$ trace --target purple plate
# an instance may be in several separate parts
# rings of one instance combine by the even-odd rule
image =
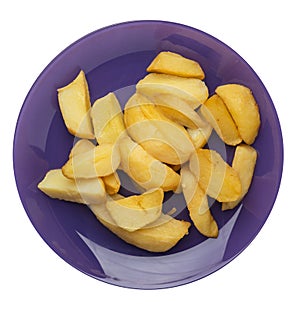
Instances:
[[[215,38],[201,31],[187,26],[169,22],[157,21],[136,21],[110,26],[96,31],[82,38],[60,53],[42,72],[28,93],[20,113],[15,133],[14,146],[14,167],[17,186],[22,203],[33,225],[44,240],[60,257],[79,270],[99,280],[112,284],[131,288],[150,289],[164,288],[176,286],[200,279],[221,268],[245,249],[258,233],[265,222],[273,206],[280,184],[283,162],[283,146],[280,126],[276,112],[271,99],[262,82],[253,70],[239,55],[226,45]],[[59,111],[56,89],[70,82],[82,68],[87,75],[92,101],[114,90],[122,106],[134,91],[135,84],[146,74],[145,68],[160,50],[173,51],[198,61],[202,66],[206,74],[205,81],[211,93],[218,85],[228,83],[239,83],[251,88],[259,106],[261,117],[261,126],[259,134],[253,146],[258,150],[258,159],[252,186],[240,205],[232,211],[221,212],[219,203],[212,202],[211,210],[221,230],[217,239],[204,238],[192,225],[188,236],[184,237],[175,247],[165,253],[151,253],[127,244],[101,225],[87,207],[83,205],[51,199],[37,189],[37,185],[49,169],[61,167],[66,161],[74,139],[67,131]],[[167,195],[164,209],[175,206],[179,209],[176,218],[189,220],[182,195]],[[214,134],[209,143],[218,149],[220,142]],[[122,180],[128,190],[131,186],[123,175]],[[227,147],[226,152],[229,161],[233,151]]]

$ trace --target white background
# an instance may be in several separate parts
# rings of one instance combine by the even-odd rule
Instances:
[[[165,0],[137,1],[132,0],[122,1],[111,0],[107,1],[66,1],[62,0],[42,1],[1,1],[0,13],[1,93],[1,151],[0,172],[1,190],[0,239],[1,244],[0,267],[0,310],[71,310],[112,309],[133,310],[249,310],[299,310],[299,276],[300,214],[298,180],[299,124],[299,31],[300,27],[297,2],[289,0],[281,1],[228,1],[197,0],[169,1]],[[285,145],[285,163],[281,188],[274,208],[267,222],[255,240],[241,255],[228,265],[212,275],[194,283],[166,290],[140,291],[120,288],[97,281],[81,273],[64,262],[44,243],[29,221],[18,197],[13,174],[12,152],[13,136],[17,118],[26,94],[41,71],[62,49],[89,32],[114,23],[138,19],[153,19],[173,21],[189,25],[209,33],[231,46],[250,64],[263,81],[272,97],[281,122]]]

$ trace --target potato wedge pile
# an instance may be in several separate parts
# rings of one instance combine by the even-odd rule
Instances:
[[[212,97],[204,81],[205,74],[199,63],[172,52],[164,51],[158,54],[149,65],[144,78],[137,82],[136,91],[126,103],[123,112],[115,93],[110,93],[91,104],[87,80],[82,70],[70,84],[58,89],[58,102],[66,127],[70,133],[76,137],[75,142],[64,165],[48,171],[37,187],[51,198],[86,204],[102,224],[115,234],[128,243],[152,252],[165,252],[174,246],[187,234],[192,223],[203,236],[214,238],[218,238],[218,225],[211,212],[208,199],[210,197],[221,203],[223,211],[234,208],[248,192],[254,172],[258,153],[250,145],[255,141],[260,125],[259,109],[249,87],[237,84],[218,85]],[[178,220],[163,211],[164,193],[170,191],[184,195],[191,222]],[[227,163],[218,152],[205,147],[213,130],[223,142],[236,148],[232,164]],[[126,173],[136,186],[138,194],[124,197],[119,193],[121,185],[118,171]]]

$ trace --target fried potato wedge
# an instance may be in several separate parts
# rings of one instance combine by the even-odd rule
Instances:
[[[123,118],[123,114],[120,105],[116,96],[112,93],[108,93],[107,95],[103,97],[96,100],[93,105],[91,111],[91,116],[95,134],[96,139],[99,144],[104,143],[114,143],[124,135],[126,130],[124,125]]]
[[[120,157],[119,148],[113,144],[103,143],[103,144],[96,146],[92,149],[82,153],[76,155],[70,158],[62,168],[63,174],[68,178],[74,179],[81,178],[90,178],[106,176],[111,174],[115,172],[118,167],[120,163]]]
[[[154,73],[150,73],[145,77],[137,83],[136,88],[137,92],[147,97],[155,102],[155,98],[158,96],[162,96],[166,95],[171,96],[174,98],[178,98],[178,97],[188,103],[192,109],[195,109],[201,105],[208,97],[208,91],[207,87],[204,82],[199,79],[191,78],[185,78],[171,75]]]
[[[139,195],[134,195],[124,198],[116,200],[107,200],[106,207],[112,217],[118,226],[128,231],[134,231],[139,229],[156,220],[160,217],[162,210],[162,204],[164,196],[164,191],[160,188],[156,189],[152,189]]]
[[[149,190],[153,188],[161,188],[165,191],[176,191],[180,183],[180,177],[174,170],[153,157],[148,153],[138,144],[132,141],[130,137],[124,137],[120,142],[119,149],[120,147],[121,164],[120,168],[129,176],[131,177],[133,181],[146,190]]]
[[[244,142],[250,145],[254,142],[259,130],[260,124],[260,118],[259,109],[254,97],[250,89],[242,85],[236,84],[228,84],[217,87],[215,91],[222,99],[227,107],[233,119],[237,126],[240,135]]]
[[[38,184],[38,188],[47,195],[52,198],[86,204],[100,204],[106,200],[105,186],[101,178],[83,179],[79,179],[77,180],[66,178],[60,169],[55,169],[47,172],[43,180]]]
[[[132,138],[138,143],[151,155],[155,158],[163,162],[174,165],[183,163],[187,161],[194,150],[194,147],[185,128],[169,119],[153,104],[145,102],[139,94],[134,94],[129,100],[125,108],[124,115],[124,120],[126,125],[127,131]]]
[[[147,68],[147,72],[157,73],[161,73],[178,76],[182,77],[193,78],[197,78],[202,80],[206,77],[204,73],[198,62],[184,57],[179,54],[167,51],[163,51],[158,54]]]
[[[140,105],[131,105],[131,103],[141,96],[138,94],[134,94],[129,100],[125,107],[124,114],[124,121],[126,125],[127,131],[131,138],[138,143],[150,154],[155,158],[163,161],[169,163],[181,163],[176,150],[166,142],[162,134],[151,120],[147,119],[142,110]]]
[[[191,156],[189,166],[191,171],[195,176],[204,192],[211,197],[221,202],[229,202],[238,199],[241,194],[242,190],[241,182],[237,172],[223,160],[220,154],[213,150],[205,149],[197,149],[195,153]]]
[[[121,182],[118,174],[117,171],[107,176],[103,176],[102,179],[104,183],[107,194],[112,195],[117,194],[121,186]]]
[[[238,199],[232,202],[222,203],[222,210],[227,210],[232,209],[237,206],[247,193],[251,184],[253,177],[254,172],[257,158],[257,154],[256,150],[252,147],[245,144],[240,144],[242,145],[237,146],[235,152],[232,164],[233,169],[238,173],[240,178],[242,187],[242,191]]]
[[[200,108],[201,112],[204,117],[210,124],[214,129],[218,135],[226,144],[236,146],[234,145],[240,144],[242,140],[239,133],[235,123],[222,99],[217,95],[215,94],[208,99]]]
[[[211,135],[212,131],[212,126],[208,123],[206,122],[203,126],[196,129],[187,129],[187,131],[193,144],[195,148],[196,149],[204,147],[204,146],[208,141]]]
[[[116,194],[119,190],[121,185],[119,177],[116,171],[113,173],[109,175],[101,177],[103,181],[105,186],[106,192],[110,195]],[[77,155],[93,149],[95,146],[91,141],[84,139],[79,139],[75,144],[71,150],[69,157],[70,158]]]
[[[218,226],[211,213],[209,207],[207,197],[205,193],[200,186],[195,177],[190,171],[187,165],[184,165],[181,170],[181,184],[183,192],[191,220],[200,233],[208,237],[216,238],[218,235]]]
[[[72,82],[65,86],[57,90],[58,94],[58,100],[63,119],[68,130],[71,134],[81,138],[93,139],[94,135],[92,123],[90,117],[90,110],[91,106],[89,93],[88,86],[85,76],[84,72],[81,70],[77,76]]]
[[[175,96],[166,94],[160,94],[152,97],[156,106],[158,106],[161,111],[165,114],[165,116],[177,123],[188,128],[195,129],[204,126],[206,122],[185,100]]]
[[[126,242],[133,245],[151,252],[163,252],[167,251],[176,245],[184,236],[188,234],[188,230],[190,226],[189,222],[177,220],[167,215],[163,214],[154,222],[141,229],[131,232],[121,228],[118,226],[110,215],[104,203],[97,205],[90,205],[90,209],[101,223],[120,238]]]
[[[92,142],[86,139],[80,139],[74,144],[70,152],[69,157],[69,158],[73,157],[77,155],[93,149],[95,146]]]
[[[172,164],[180,164],[186,162],[189,158],[191,154],[194,150],[193,144],[185,128],[177,123],[172,121],[168,118],[162,113],[153,105],[141,105],[141,109],[146,118],[153,124],[162,135],[163,139],[175,150],[178,155],[179,159],[179,163],[169,163]]]

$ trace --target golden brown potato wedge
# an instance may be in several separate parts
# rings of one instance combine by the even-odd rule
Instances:
[[[131,232],[139,229],[156,220],[160,217],[162,210],[162,204],[164,196],[164,191],[160,188],[156,189],[152,189],[139,195],[134,195],[124,198],[116,200],[108,200],[106,204],[107,209],[114,220],[119,227]]]
[[[164,215],[162,212],[159,218],[155,221],[144,226],[143,228],[151,228],[160,225],[164,224],[166,222],[170,221],[170,218],[168,217],[163,217],[166,216],[171,215],[171,214],[176,212],[176,208],[174,208],[168,212],[167,215]],[[126,197],[118,193],[111,196],[110,195],[110,199],[114,200],[118,200],[126,198]],[[151,191],[150,189],[149,191]]]
[[[58,100],[60,109],[66,126],[69,132],[74,135],[81,138],[93,139],[94,135],[92,123],[90,117],[90,110],[91,106],[89,93],[88,86],[85,76],[84,72],[81,70],[77,76],[72,82],[67,85],[63,87],[58,89]]]
[[[208,141],[211,135],[212,131],[212,127],[209,123],[205,122],[205,123],[203,126],[196,129],[187,129],[187,131],[192,141],[195,148],[196,149],[204,147],[204,146]]]
[[[205,193],[200,186],[195,177],[190,171],[187,165],[184,165],[181,170],[181,184],[189,213],[191,220],[192,218],[193,223],[200,233],[208,237],[216,238],[218,235],[218,226],[211,213],[209,207],[207,197]]]
[[[103,176],[102,179],[104,183],[107,194],[112,195],[116,194],[119,191],[121,184],[119,176],[117,172],[115,172],[111,174],[106,176]]]
[[[159,73],[163,73],[178,76],[192,78],[197,78],[202,80],[206,77],[204,73],[198,62],[184,57],[179,54],[167,51],[163,51],[158,54],[153,60],[147,69],[148,72]]]
[[[106,200],[106,196],[105,189],[103,182],[100,178],[84,179],[80,179],[76,180],[67,178],[62,173],[61,169],[55,169],[47,172],[47,173],[43,180],[38,184],[38,188],[47,195],[52,198],[80,203],[91,204],[99,204]]]
[[[201,107],[201,112],[204,117],[210,124],[214,129],[218,135],[226,144],[235,146],[235,145],[239,144],[242,140],[239,133],[235,123],[222,99],[217,95],[215,94],[208,99]]]
[[[119,103],[117,97],[112,93],[110,93],[105,96],[96,100],[93,105],[91,111],[91,116],[93,124],[96,139],[99,144],[104,143],[114,143],[124,135],[126,130],[124,125],[123,118],[123,114]]]
[[[174,108],[175,107],[170,107],[163,104],[159,104],[162,102],[158,98],[156,102],[158,109],[159,109],[164,113],[166,117],[167,117],[171,120],[178,123],[179,124],[188,128],[194,129],[198,128],[200,122],[202,126],[202,120],[199,120],[199,117],[193,109],[191,109],[191,113],[190,116],[189,116],[181,111]],[[186,106],[190,108],[190,107],[186,105]],[[171,102],[174,103],[174,101]]]
[[[152,252],[163,252],[167,251],[176,245],[184,236],[188,234],[188,230],[190,226],[189,222],[177,220],[168,215],[162,214],[156,221],[144,228],[131,232],[128,231],[121,228],[116,224],[106,208],[105,204],[100,204],[98,205],[91,205],[90,208],[100,222],[111,231],[123,240],[128,243]]]
[[[119,149],[115,145],[107,143],[102,144],[94,147],[94,148],[83,153],[78,154],[70,158],[62,168],[63,174],[68,178],[74,179],[81,178],[90,178],[106,176],[111,174],[115,172],[118,167],[120,163],[120,156]]]
[[[242,85],[236,84],[228,84],[217,87],[215,91],[222,99],[227,107],[233,119],[237,126],[240,135],[244,142],[250,145],[253,143],[258,133],[260,125],[260,118],[259,109],[254,97],[250,89]]]
[[[149,154],[138,144],[132,141],[130,137],[124,137],[120,142],[119,149],[120,147],[121,164],[120,168],[128,175],[132,178],[132,180],[144,189],[149,190],[153,188],[161,188],[165,191],[176,191],[180,183],[180,176],[173,170],[169,167],[153,157]]]
[[[106,192],[110,195],[116,194],[119,190],[121,185],[119,177],[117,171],[109,175],[101,177],[103,181],[105,186]],[[84,139],[82,139],[77,141],[71,150],[69,157],[69,158],[73,157],[77,155],[93,149],[95,146],[91,141]]]
[[[207,195],[221,202],[228,202],[236,200],[241,194],[242,188],[240,179],[237,172],[223,160],[221,156],[216,151],[207,149],[197,149],[195,153],[191,156],[190,163],[190,168],[191,172],[195,175],[201,187]]]
[[[156,106],[151,103],[145,102],[139,94],[134,94],[129,100],[125,108],[124,115],[124,120],[126,125],[127,131],[132,138],[137,142],[151,155],[155,158],[163,162],[170,164],[180,164],[186,162],[194,150],[194,147],[185,128],[166,117]]]
[[[204,82],[198,79],[192,78],[186,78],[163,74],[151,73],[137,83],[136,88],[137,92],[149,98],[154,102],[156,102],[155,98],[158,96],[162,96],[166,95],[171,96],[176,99],[178,97],[188,103],[192,109],[195,109],[201,105],[208,97],[208,91],[207,87]]]
[[[75,143],[70,152],[69,157],[70,158],[77,155],[85,152],[90,150],[94,148],[95,146],[92,142],[86,139],[80,139]]]
[[[169,162],[174,163],[178,163],[179,159],[178,155],[172,146],[166,142],[165,138],[162,134],[157,128],[154,123],[146,117],[141,108],[142,105],[154,105],[148,100],[139,94],[134,94],[128,101],[125,107],[124,112],[124,120],[128,133],[132,139],[141,145],[146,151],[157,159],[161,160],[161,157]]]
[[[175,96],[166,94],[160,94],[162,95],[153,96],[154,104],[159,107],[159,108],[165,115],[165,116],[183,126],[193,129],[199,128],[204,126],[206,122],[185,100]]]
[[[222,210],[232,209],[238,205],[248,191],[252,181],[253,176],[257,158],[257,154],[256,150],[252,147],[245,144],[240,144],[242,145],[237,146],[235,152],[232,164],[233,169],[235,169],[239,175],[241,182],[242,187],[242,191],[238,199],[232,202],[227,202],[222,204]]]

